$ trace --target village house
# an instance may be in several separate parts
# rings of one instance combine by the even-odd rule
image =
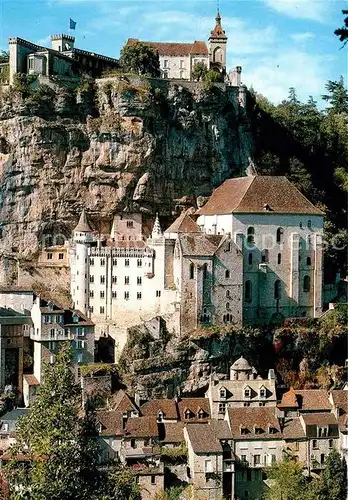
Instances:
[[[329,397],[332,408],[332,410],[338,421],[339,429],[339,449],[341,456],[345,458],[346,462],[348,462],[348,388],[340,390],[332,390]]]
[[[0,456],[4,454],[10,447],[16,443],[16,428],[18,421],[19,417],[25,416],[28,410],[24,408],[16,408],[6,413],[0,417]]]
[[[218,379],[213,375],[210,377],[210,381],[208,389],[205,395],[209,400],[212,413],[212,418],[223,419],[227,408],[238,407],[249,407],[276,406],[277,401],[274,370],[269,370],[268,379],[263,379],[257,372],[248,362],[245,358],[241,357],[230,366],[230,380]]]
[[[66,309],[62,306],[51,300],[46,300],[39,296],[35,298],[31,313],[33,327],[30,332],[30,338],[33,342],[34,361],[33,374],[24,376],[23,392],[25,405],[29,406],[36,389],[42,381],[44,362],[53,362],[61,342],[68,341],[72,347],[72,361],[75,365],[89,363],[94,361],[94,323],[78,310],[72,309]]]

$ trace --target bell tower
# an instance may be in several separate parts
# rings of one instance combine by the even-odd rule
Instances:
[[[221,71],[226,71],[226,61],[227,39],[228,39],[222,27],[221,22],[221,16],[218,10],[215,20],[216,22],[215,28],[211,32],[209,39],[209,48],[210,64],[210,68],[215,68]]]

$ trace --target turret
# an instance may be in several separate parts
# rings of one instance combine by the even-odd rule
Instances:
[[[71,51],[74,47],[75,37],[68,35],[60,34],[56,34],[58,35],[52,35],[51,38],[51,47],[52,49],[60,52]]]
[[[216,23],[215,28],[211,32],[209,39],[210,66],[222,70],[226,70],[226,60],[227,38],[225,32],[222,27],[221,22],[221,16],[219,12],[218,12],[215,19]]]
[[[158,216],[158,213],[156,213],[156,217],[152,231],[151,238],[154,239],[162,238],[163,234],[161,228]]]

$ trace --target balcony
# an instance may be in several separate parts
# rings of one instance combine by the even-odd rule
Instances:
[[[34,328],[32,330],[30,333],[30,338],[35,341],[40,342],[49,342],[69,340],[73,340],[74,336],[69,332],[71,331],[66,330],[60,325],[56,323],[53,323],[48,325],[44,325],[38,330]]]

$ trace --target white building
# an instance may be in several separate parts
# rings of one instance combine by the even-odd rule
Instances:
[[[192,80],[192,73],[195,64],[202,63],[208,68],[214,68],[225,71],[226,65],[227,37],[222,27],[220,13],[218,12],[215,19],[216,24],[209,37],[209,50],[205,41],[196,41],[189,43],[141,41],[143,43],[152,47],[158,51],[160,63],[161,76],[166,79]],[[128,45],[140,41],[137,39],[130,38],[127,42]]]
[[[285,177],[267,176],[250,176],[227,180],[215,190],[207,203],[197,213],[197,223],[204,233],[218,235],[230,234],[239,247],[243,247],[243,322],[247,324],[261,324],[283,317],[318,316],[322,310],[322,265],[323,252],[322,243],[324,214],[299,192],[295,186]]]
[[[74,233],[74,242],[71,252],[71,293],[76,308],[91,316],[101,331],[106,332],[116,338],[120,348],[125,344],[127,328],[161,316],[165,322],[167,330],[178,335],[185,334],[207,326],[233,324],[237,325],[270,323],[286,317],[317,316],[321,310],[323,213],[316,208],[284,177],[253,176],[228,180],[214,192],[207,204],[199,210],[197,224],[188,212],[183,213],[163,234],[157,217],[150,239],[143,236],[141,214],[124,214],[115,216],[108,240],[102,244],[94,234],[83,211]]]

